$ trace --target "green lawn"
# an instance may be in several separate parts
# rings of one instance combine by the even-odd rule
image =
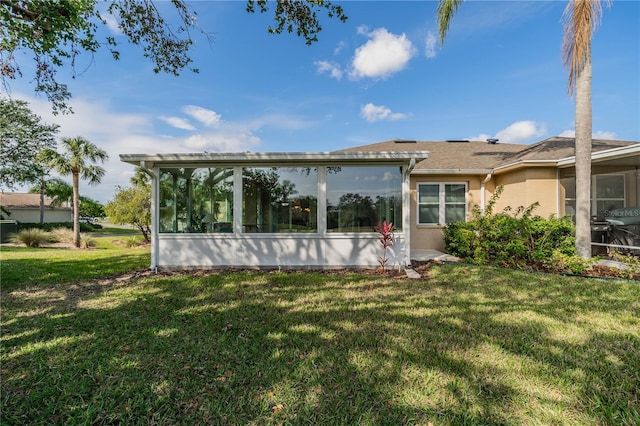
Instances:
[[[1,424],[14,424],[305,424],[371,425],[550,424],[638,424],[640,420],[640,284],[636,282],[565,277],[459,265],[433,266],[428,279],[412,281],[353,273],[276,273],[260,272],[165,274],[121,280],[111,276],[126,264],[135,269],[149,252],[124,250],[104,260],[73,249],[73,258],[61,259],[48,250],[8,250],[2,249]],[[53,268],[76,271],[72,273],[44,272]],[[37,263],[28,257],[37,252]]]

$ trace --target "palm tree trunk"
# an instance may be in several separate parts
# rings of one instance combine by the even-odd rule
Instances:
[[[79,212],[79,173],[74,172],[72,175],[73,197],[73,219],[74,243],[75,247],[80,248],[80,235]]]
[[[42,225],[44,222],[44,206],[45,186],[45,182],[43,178],[40,183],[40,203],[39,207],[40,209],[40,224]]]
[[[590,225],[591,211],[591,161],[592,139],[592,114],[591,89],[592,73],[590,44],[586,61],[583,68],[576,73],[575,116],[576,197],[576,250],[578,255],[585,259],[591,258],[591,229]]]

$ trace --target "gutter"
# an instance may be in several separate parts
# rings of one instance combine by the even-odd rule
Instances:
[[[489,182],[490,181],[492,177],[492,173],[488,173],[485,178],[481,183],[481,187],[480,200],[482,214],[484,215],[485,211],[486,200],[485,189],[485,184]]]

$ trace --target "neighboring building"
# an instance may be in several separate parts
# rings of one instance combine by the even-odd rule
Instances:
[[[12,214],[6,219],[15,220],[22,223],[40,223],[40,195],[29,193],[12,193],[0,192],[0,205]],[[71,207],[65,206],[52,206],[53,199],[45,197],[44,202],[44,222],[48,223],[53,222],[71,222],[73,219],[73,213]]]
[[[498,186],[505,188],[496,208],[527,206],[535,202],[541,203],[536,213],[543,216],[572,214],[575,204],[575,160],[573,156],[574,139],[556,137],[531,145],[460,141],[430,142],[398,140],[367,145],[329,153],[143,154],[122,154],[120,160],[141,167],[152,175],[152,268],[204,268],[230,266],[320,268],[351,266],[376,266],[381,252],[375,227],[382,220],[393,222],[397,230],[392,262],[401,266],[408,264],[413,254],[429,249],[444,250],[442,229],[447,222],[467,219],[474,204],[483,208]],[[593,140],[593,215],[606,216],[612,209],[639,205],[638,170],[640,163],[640,142]]]

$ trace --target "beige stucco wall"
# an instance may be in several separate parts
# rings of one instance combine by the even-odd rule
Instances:
[[[503,193],[497,202],[494,212],[500,212],[506,207],[511,207],[513,211],[521,206],[526,208],[536,202],[540,203],[539,207],[534,210],[534,214],[544,217],[552,215],[558,216],[558,196],[557,169],[549,167],[536,167],[534,168],[521,169],[505,173],[501,173],[494,176],[493,183],[496,187],[500,185],[504,187]]]

